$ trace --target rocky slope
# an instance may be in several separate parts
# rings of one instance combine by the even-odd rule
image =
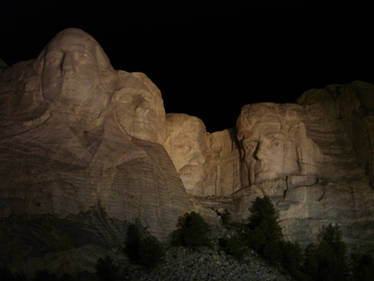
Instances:
[[[167,253],[164,262],[157,268],[150,272],[146,272],[141,267],[129,266],[126,271],[127,280],[155,280],[164,281],[171,280],[185,281],[194,280],[217,281],[230,281],[234,280],[238,281],[247,280],[265,281],[269,280],[286,281],[291,279],[277,270],[269,266],[254,254],[249,255],[244,262],[240,263],[231,257],[226,255],[222,252],[212,249],[205,249],[198,252],[182,248],[171,248]]]

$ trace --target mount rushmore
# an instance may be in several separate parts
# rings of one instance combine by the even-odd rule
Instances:
[[[344,85],[330,85],[323,89],[314,89],[304,92],[295,104],[260,103],[244,105],[234,128],[208,134],[202,119],[182,113],[165,113],[161,92],[145,74],[115,70],[98,42],[87,33],[79,29],[70,28],[62,31],[54,37],[35,59],[17,63],[9,67],[2,63],[0,70],[0,225],[1,262],[26,271],[40,264],[66,271],[87,268],[108,250],[123,242],[127,223],[139,220],[153,234],[164,241],[175,228],[179,216],[191,211],[199,212],[211,225],[219,225],[216,213],[226,208],[236,221],[245,221],[249,214],[249,208],[255,197],[269,195],[279,213],[281,226],[287,238],[298,241],[303,245],[313,241],[323,225],[334,223],[341,227],[344,241],[354,250],[374,253],[374,85],[359,81]]]

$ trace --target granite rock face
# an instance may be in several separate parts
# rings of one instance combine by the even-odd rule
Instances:
[[[0,241],[0,264],[6,264],[27,272],[46,266],[57,271],[93,270],[97,257],[114,253],[111,249],[122,247],[128,223],[138,219],[158,238],[165,239],[176,226],[178,217],[193,210],[199,212],[211,223],[217,223],[217,216],[212,210],[228,208],[236,220],[246,220],[249,214],[248,210],[257,196],[269,195],[279,213],[282,226],[286,236],[305,245],[313,240],[322,226],[331,223],[338,223],[343,231],[343,238],[352,249],[374,253],[374,85],[358,81],[345,85],[331,85],[323,89],[315,89],[305,92],[295,104],[260,103],[244,106],[234,128],[208,134],[203,122],[196,117],[178,113],[166,114],[160,90],[145,74],[115,70],[101,47],[90,35],[79,29],[67,29],[58,34],[42,51],[38,58],[16,64],[0,70]]]
[[[305,125],[301,118],[302,107],[298,105],[286,104],[278,104],[264,103],[260,104],[247,105],[243,107],[237,123],[238,137],[242,150],[242,163],[245,167],[244,171],[248,171],[247,178],[243,178],[241,182],[251,184],[258,184],[264,181],[271,180],[288,176],[298,176],[313,177],[318,174],[318,167],[323,158],[317,145],[307,135]]]
[[[160,91],[144,74],[115,71],[101,47],[91,36],[79,29],[66,29],[53,38],[37,59],[19,63],[6,70],[0,77],[0,176],[2,184],[0,188],[0,214],[6,226],[9,218],[26,216],[30,218],[51,215],[56,220],[77,216],[99,206],[107,216],[108,228],[114,219],[120,223],[139,219],[151,233],[164,240],[176,226],[178,217],[191,210],[192,206],[177,172],[167,153],[161,144],[164,138],[163,127],[165,116]],[[95,223],[91,223],[88,231],[95,233]],[[7,249],[11,246],[2,240],[2,249]],[[125,237],[125,231],[119,231],[119,236]],[[68,250],[68,246],[59,250]],[[5,235],[1,230],[1,238]]]
[[[307,91],[301,96],[297,104],[257,104],[244,106],[237,123],[238,137],[242,151],[242,177],[244,184],[242,189],[233,196],[236,203],[237,213],[243,219],[248,216],[248,207],[256,196],[268,195],[274,202],[280,214],[280,218],[284,231],[289,238],[307,244],[315,238],[322,225],[337,223],[343,231],[343,238],[352,249],[374,253],[374,190],[370,184],[373,178],[372,159],[372,104],[374,89],[372,85],[361,82],[354,82],[347,85],[331,85],[326,88]]]
[[[114,93],[112,99],[115,104],[115,113],[118,123],[121,125],[122,129],[132,136],[144,140],[161,144],[164,144],[165,134],[165,112],[162,98],[160,90],[157,87],[144,73],[130,73],[123,71],[118,71],[120,85],[119,86],[119,90]]]
[[[205,180],[205,189],[207,190],[206,195],[211,195],[221,197],[226,197],[230,195],[241,188],[240,173],[240,153],[238,144],[236,140],[234,129],[226,129],[218,132],[208,133],[207,140],[209,151],[206,170],[208,170],[207,176]]]
[[[206,132],[205,124],[199,118],[185,114],[174,114],[167,114],[166,121],[166,139],[164,145],[172,160],[181,178],[188,193],[197,196],[228,196],[241,187],[240,178],[240,171],[239,150],[235,140],[232,130],[227,130],[211,133]]]
[[[166,150],[170,156],[183,182],[187,192],[194,195],[201,194],[203,187],[204,189],[203,182],[206,177],[206,173],[205,164],[207,160],[207,156],[208,150],[205,125],[201,120],[195,117],[184,114],[168,114],[166,120],[166,139],[164,145]]]

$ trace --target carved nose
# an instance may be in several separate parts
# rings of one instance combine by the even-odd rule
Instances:
[[[62,59],[62,64],[61,66],[63,71],[66,72],[74,72],[75,68],[74,67],[74,59],[72,55],[70,54],[64,54],[63,61]]]
[[[255,150],[253,155],[256,160],[259,160],[264,158],[264,151],[263,151],[264,149],[263,144],[259,143],[258,144]]]
[[[150,109],[145,107],[142,102],[141,104],[137,105],[135,111],[138,115],[139,114],[146,116],[149,113]]]

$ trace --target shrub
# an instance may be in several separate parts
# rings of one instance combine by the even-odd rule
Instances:
[[[271,201],[267,195],[262,198],[257,197],[255,201],[250,209],[251,214],[249,218],[249,222],[248,227],[252,230],[260,231],[265,237],[261,240],[281,241],[283,237],[281,228],[278,222],[278,216],[274,207]],[[260,236],[258,240],[260,241]]]
[[[326,227],[323,227],[318,237],[318,244],[316,245],[311,244],[306,248],[305,252],[304,271],[314,280],[328,281],[337,280],[347,280],[347,275],[348,269],[346,261],[346,249],[345,245],[341,240],[341,234],[339,228],[330,224]]]
[[[269,264],[273,265],[277,265],[277,266],[281,264],[282,255],[282,251],[281,244],[279,241],[270,241],[264,245],[263,249],[260,250],[262,251],[258,253],[262,255],[262,256]]]
[[[244,231],[242,231],[244,239],[248,244],[251,247],[271,265],[281,266],[293,276],[296,280],[305,280],[305,276],[301,271],[301,267],[303,263],[303,255],[301,247],[296,243],[284,240],[281,228],[278,221],[278,215],[269,197],[265,196],[262,198],[257,197],[250,209],[251,214],[248,219],[249,221]]]
[[[96,274],[99,280],[106,281],[114,281],[118,279],[118,277],[119,267],[115,265],[112,258],[108,256],[103,259],[104,258],[99,258],[96,264]]]
[[[363,255],[355,254],[353,255],[352,256],[353,266],[352,270],[353,276],[353,280],[361,281],[365,281],[374,280],[374,259],[369,255],[365,254]]]
[[[187,213],[183,216],[179,218],[177,226],[178,228],[172,234],[172,245],[179,245],[190,248],[195,249],[204,246],[210,246],[210,242],[209,238],[210,228],[209,226],[199,214],[194,212],[190,212],[192,213]]]
[[[230,226],[232,220],[230,212],[226,209],[225,209],[223,213],[219,213],[218,215],[220,216],[222,225],[226,226],[226,227]]]
[[[1,267],[0,270],[0,280],[3,280],[8,281],[13,280],[13,273],[8,269],[4,267]]]
[[[141,225],[131,224],[128,229],[126,238],[125,243],[125,251],[131,263],[138,264],[142,265],[149,269],[151,269],[161,262],[165,252],[163,245],[153,236],[145,231],[145,229],[141,230],[140,231]]]
[[[139,249],[139,261],[138,259],[139,264],[143,265],[147,268],[153,268],[159,264],[161,262],[165,252],[163,245],[153,236],[149,235],[147,235],[147,236],[140,240]]]
[[[36,272],[35,276],[33,280],[34,281],[58,281],[59,278],[58,278],[56,274],[52,273],[47,270],[41,270],[37,272]]]
[[[130,224],[127,231],[127,234],[125,242],[125,252],[132,263],[137,263],[140,259],[139,247],[141,238],[141,234],[139,230],[139,227],[135,224]]]
[[[276,264],[280,262],[282,256],[280,243],[283,239],[282,231],[278,221],[278,216],[269,197],[266,196],[262,198],[257,197],[250,209],[251,214],[249,218],[248,228],[245,234],[245,237],[251,247],[268,261],[272,264]]]
[[[26,278],[23,274],[19,274],[11,272],[8,268],[4,267],[0,267],[0,280],[3,281],[22,281],[26,280]]]
[[[282,255],[281,262],[282,267],[286,270],[294,277],[298,280],[305,280],[305,277],[302,275],[301,270],[302,265],[303,261],[303,253],[302,249],[299,245],[298,243],[294,243],[289,241],[282,241],[280,245],[281,245],[281,251]]]
[[[223,238],[219,239],[219,245],[221,248],[227,254],[232,256],[238,260],[242,260],[247,250],[247,246],[245,242],[240,235],[236,234],[228,238]]]
[[[335,226],[331,224],[327,225],[329,226],[323,227],[322,228],[322,229],[318,236],[319,245],[321,246],[321,245],[325,244],[329,245],[339,258],[346,260],[345,259],[346,251],[346,247],[344,242],[342,240],[342,236],[339,228],[337,225]]]
[[[76,280],[74,277],[69,274],[66,273],[64,274],[60,277],[59,281],[72,281]]]

